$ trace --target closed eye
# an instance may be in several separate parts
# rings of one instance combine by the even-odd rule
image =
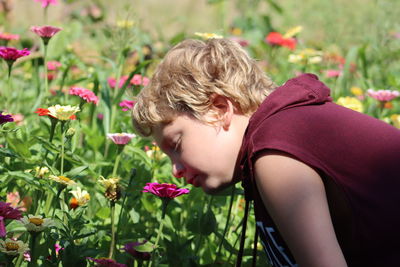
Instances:
[[[178,151],[180,148],[181,141],[181,137],[179,137],[179,138],[175,143],[173,151],[175,152],[179,152]]]

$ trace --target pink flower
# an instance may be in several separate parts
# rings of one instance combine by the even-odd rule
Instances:
[[[112,77],[111,77],[107,79],[108,83],[108,86],[109,84],[110,88],[115,88],[116,84],[116,79]],[[128,78],[128,76],[121,76],[119,82],[119,86],[117,87],[121,88],[122,88],[122,87]]]
[[[24,115],[17,113],[19,114],[12,114],[12,117],[13,119],[16,124],[17,125],[19,126],[23,124],[24,119]]]
[[[328,78],[332,78],[341,76],[342,74],[342,70],[329,69],[324,71],[325,72],[325,76]]]
[[[0,237],[5,237],[6,235],[5,223],[5,219],[18,219],[22,218],[22,215],[20,210],[13,208],[12,208],[10,203],[8,203],[0,201]]]
[[[110,134],[111,133],[107,134],[107,138],[111,139],[115,144],[120,145],[125,145],[133,138],[137,136],[135,134],[123,133],[116,133]]]
[[[126,100],[124,100],[120,102],[119,105],[120,107],[124,107],[123,108],[122,110],[125,111],[131,110],[136,102],[134,101]]]
[[[15,48],[11,47],[0,47],[0,57],[7,61],[12,63],[16,60],[21,57],[30,55],[30,51],[27,50],[27,48],[22,49],[24,50],[19,50]]]
[[[179,196],[183,194],[188,194],[190,191],[187,189],[181,188],[177,188],[176,184],[172,184],[162,183],[163,184],[155,183],[146,183],[146,186],[142,189],[145,189],[141,192],[148,192],[162,198],[167,198],[172,199]]]
[[[97,105],[99,101],[98,97],[90,90],[84,88],[76,87],[71,87],[69,91],[69,94],[72,95],[76,95],[80,97],[85,100],[89,103],[92,102],[96,104]]]
[[[8,203],[10,203],[10,206],[14,208],[16,208],[21,211],[25,211],[28,209],[26,209],[24,201],[21,203],[20,204],[21,200],[20,197],[19,192],[10,192],[8,193],[6,198]]]
[[[231,40],[238,43],[243,47],[245,47],[249,46],[250,42],[247,40],[241,37],[235,36],[233,36],[229,38]]]
[[[30,29],[31,31],[35,33],[42,38],[45,45],[47,45],[50,39],[57,33],[62,30],[61,28],[50,26],[32,26]]]
[[[61,67],[63,65],[60,62],[56,61],[48,61],[47,64],[47,69],[51,71],[54,71]]]
[[[135,74],[131,80],[130,79],[130,84],[137,85],[147,86],[149,82],[149,78],[145,77],[146,76],[142,76],[139,74]]]
[[[98,113],[100,114],[97,114],[97,118],[100,120],[103,120],[104,119],[104,115],[102,113]]]
[[[45,8],[49,5],[51,4],[56,5],[58,3],[57,0],[35,0],[36,2],[40,2],[42,3],[42,7]]]
[[[19,40],[20,36],[17,34],[4,33],[0,33],[0,39],[8,41],[13,40]]]
[[[149,260],[151,256],[152,255],[148,252],[140,252],[135,249],[135,247],[145,244],[148,241],[145,241],[141,242],[130,242],[125,244],[124,246],[124,250],[135,258],[143,260]]]
[[[111,259],[107,258],[101,258],[97,259],[89,257],[86,258],[92,261],[96,262],[98,267],[127,267],[127,265],[119,263]]]
[[[384,102],[390,101],[399,96],[400,96],[400,94],[398,91],[386,90],[381,90],[375,91],[372,89],[368,89],[367,92],[368,95],[373,98],[379,101]]]

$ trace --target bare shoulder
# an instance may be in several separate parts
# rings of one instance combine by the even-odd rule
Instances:
[[[255,163],[255,176],[257,187],[265,206],[275,222],[278,228],[300,266],[347,266],[336,237],[329,212],[324,185],[322,179],[317,172],[311,167],[289,155],[278,151],[268,151],[258,156]]]

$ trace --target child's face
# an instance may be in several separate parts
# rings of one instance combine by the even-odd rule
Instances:
[[[184,177],[188,183],[190,183],[197,187],[201,186],[204,191],[208,193],[213,193],[225,188],[235,182],[234,176],[236,161],[242,141],[243,133],[245,126],[240,123],[240,127],[236,126],[232,123],[228,128],[210,125],[188,116],[184,115],[180,115],[174,119],[171,123],[161,126],[155,128],[153,136],[160,147],[171,159],[173,167],[173,175],[178,178]]]

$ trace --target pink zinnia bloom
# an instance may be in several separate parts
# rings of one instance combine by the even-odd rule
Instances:
[[[86,258],[97,263],[97,266],[102,267],[127,267],[127,265],[123,264],[117,262],[112,259],[106,258],[101,258],[97,259],[89,257]]]
[[[395,98],[400,96],[400,94],[398,91],[386,90],[381,90],[375,91],[372,89],[368,89],[367,92],[369,96],[379,101],[384,102],[390,101],[394,99]]]
[[[4,202],[0,201],[0,237],[5,237],[6,235],[5,223],[5,219],[17,219],[15,220],[22,218],[21,211],[17,209],[11,207],[11,204],[9,203]]]
[[[30,29],[31,31],[35,33],[42,38],[45,44],[46,45],[47,45],[50,39],[57,33],[61,30],[62,30],[61,28],[50,26],[32,26]]]
[[[107,134],[107,138],[111,139],[115,144],[120,145],[125,145],[133,138],[137,136],[135,134],[123,133],[116,133],[110,134],[111,133]]]
[[[149,82],[149,78],[146,77],[139,74],[135,74],[131,80],[130,81],[131,84],[136,85],[140,85],[147,86],[147,85]]]
[[[89,103],[92,102],[96,104],[97,105],[99,101],[98,97],[90,90],[84,88],[76,87],[71,87],[69,91],[69,94],[72,95],[76,95],[80,97]]]
[[[16,192],[11,192],[7,193],[7,197],[6,198],[8,203],[10,203],[10,206],[14,208],[16,208],[21,211],[26,211],[25,203],[21,202],[20,196],[18,191]]]
[[[19,58],[25,56],[30,55],[30,51],[27,50],[27,48],[22,49],[24,50],[19,50],[15,48],[11,47],[0,47],[0,57],[7,61],[8,62],[13,62]]]
[[[116,84],[116,79],[112,77],[111,77],[107,79],[108,83],[108,86],[109,84],[110,88],[115,88]],[[125,76],[120,77],[119,84],[118,88],[122,88],[122,87],[128,78],[129,77],[125,75]]]
[[[247,40],[241,37],[235,36],[233,36],[229,38],[231,40],[238,43],[243,47],[245,47],[249,46],[250,42]]]
[[[125,111],[131,110],[136,102],[134,101],[126,100],[124,100],[120,102],[119,105],[120,107],[124,107],[123,108],[122,110]]]
[[[329,78],[338,77],[342,75],[342,71],[341,70],[329,69],[324,71],[325,72],[325,76]]]
[[[163,184],[155,183],[146,183],[146,186],[142,189],[145,189],[141,192],[148,192],[162,198],[167,198],[172,199],[179,196],[183,194],[187,194],[190,192],[189,189],[181,188],[177,188],[176,184],[172,184],[162,183]]]
[[[140,252],[135,249],[135,247],[145,244],[148,241],[145,241],[141,242],[130,242],[125,244],[124,246],[124,250],[135,258],[143,260],[149,260],[151,256],[151,254],[147,252]]]
[[[0,39],[8,41],[13,40],[19,40],[20,36],[17,34],[4,33],[0,33]]]
[[[47,69],[51,71],[54,71],[61,67],[63,65],[60,62],[56,61],[48,61],[47,64]]]
[[[42,3],[42,7],[44,8],[51,4],[56,5],[58,3],[57,0],[35,0],[36,2],[40,2]]]

